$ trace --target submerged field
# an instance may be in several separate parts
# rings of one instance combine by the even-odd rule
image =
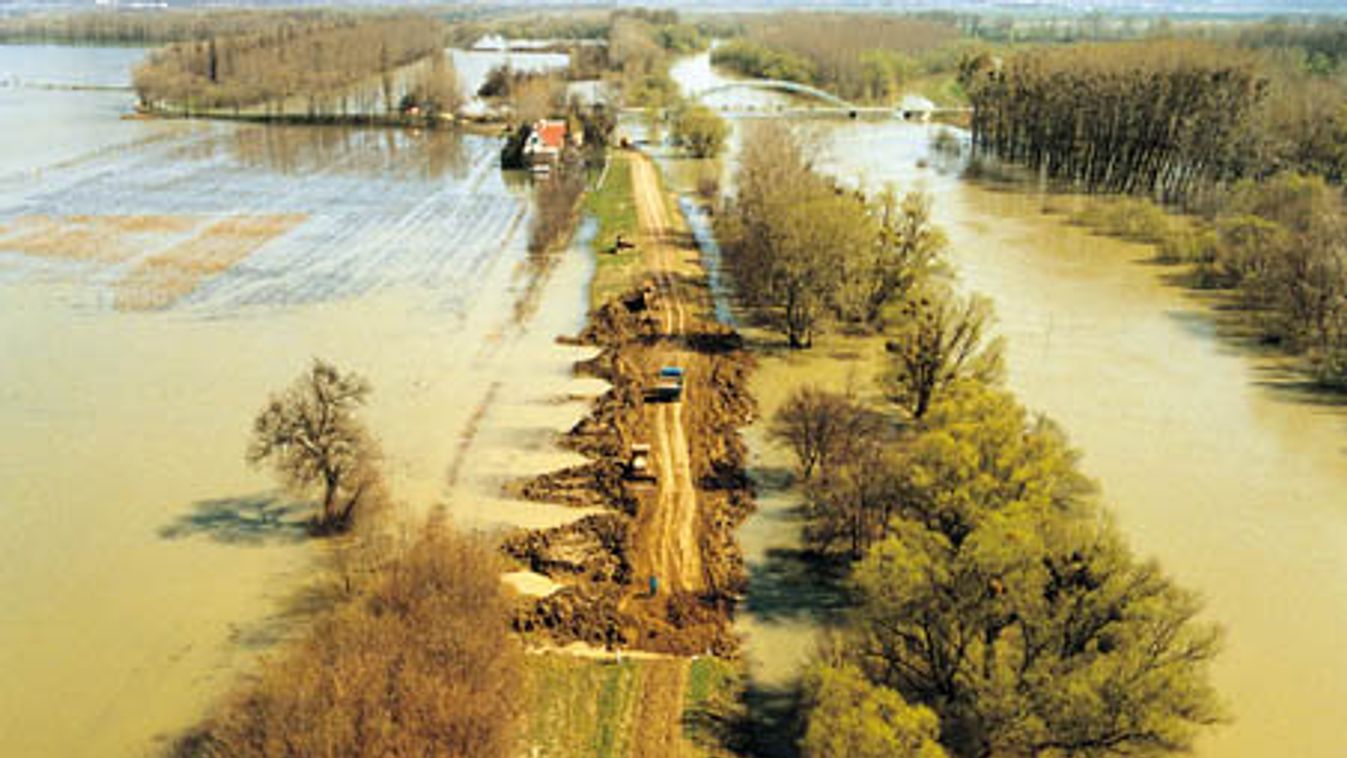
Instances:
[[[571,462],[549,443],[583,413],[582,400],[597,387],[571,378],[570,364],[585,352],[555,345],[554,336],[576,330],[583,315],[587,259],[571,254],[546,267],[526,253],[531,188],[500,174],[495,139],[449,133],[120,122],[102,93],[50,92],[87,121],[59,150],[6,153],[0,164],[0,510],[0,594],[6,597],[0,639],[0,755],[137,755],[185,725],[303,617],[305,583],[325,553],[304,537],[304,508],[277,493],[268,473],[245,467],[243,455],[252,416],[317,355],[367,376],[375,390],[364,416],[382,441],[395,496],[410,519],[443,505],[458,524],[475,529],[558,523],[577,514],[503,497],[502,482]],[[4,98],[0,126],[39,145],[42,115]]]

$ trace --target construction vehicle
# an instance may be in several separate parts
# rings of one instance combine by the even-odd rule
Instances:
[[[626,475],[629,480],[640,482],[656,482],[656,476],[650,465],[651,445],[642,443],[633,443],[630,449],[630,454],[626,468]]]
[[[650,393],[650,399],[656,402],[679,402],[682,398],[684,379],[684,372],[682,368],[670,366],[660,368],[657,380]]]

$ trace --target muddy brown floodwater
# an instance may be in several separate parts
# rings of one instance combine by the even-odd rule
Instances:
[[[840,172],[877,186],[893,179],[904,189],[925,186],[934,195],[936,218],[952,237],[951,257],[964,290],[983,292],[996,302],[1000,333],[1008,338],[1009,383],[1027,405],[1062,422],[1139,555],[1156,557],[1181,583],[1202,593],[1208,604],[1207,617],[1225,626],[1228,645],[1214,668],[1215,683],[1230,703],[1235,721],[1199,742],[1199,754],[1215,756],[1338,756],[1347,742],[1347,724],[1339,717],[1347,695],[1347,656],[1338,640],[1347,627],[1347,419],[1341,401],[1299,392],[1278,380],[1278,365],[1219,336],[1210,308],[1164,279],[1170,270],[1151,264],[1151,248],[1098,237],[1042,211],[1043,199],[1027,192],[990,190],[916,165],[928,152],[930,128],[898,125],[839,127],[830,133],[830,163]]]
[[[269,476],[242,463],[250,420],[271,392],[288,384],[315,355],[368,376],[375,390],[365,417],[382,442],[395,495],[413,519],[443,505],[461,526],[489,531],[516,525],[545,526],[576,518],[576,511],[516,501],[499,494],[503,481],[577,462],[551,444],[587,410],[584,400],[602,388],[573,378],[571,364],[590,352],[555,344],[555,335],[575,332],[583,321],[590,261],[580,248],[544,266],[527,254],[528,186],[500,174],[496,140],[448,133],[119,122],[106,93],[46,92],[29,110],[21,89],[0,98],[0,347],[0,598],[0,755],[124,756],[146,754],[159,740],[187,726],[262,653],[296,629],[294,598],[323,556],[323,547],[303,538],[303,510],[276,492]],[[286,220],[239,246],[228,238],[195,245],[190,278],[146,310],[118,309],[118,294],[136,283],[137,265],[153,266],[203,224],[245,225],[272,213]],[[43,103],[59,95],[62,109],[87,120],[59,149],[14,153],[9,145],[43,144]],[[91,58],[89,50],[42,49],[57,72]],[[0,47],[0,70],[17,61],[34,68],[33,50]]]
[[[1042,199],[1030,193],[995,191],[960,179],[955,166],[943,171],[928,146],[934,128],[893,122],[834,123],[823,128],[827,166],[843,179],[875,190],[892,181],[902,190],[924,188],[933,195],[936,218],[952,238],[951,256],[962,290],[984,292],[996,302],[1000,333],[1008,338],[1009,384],[1027,405],[1064,425],[1138,555],[1156,557],[1179,581],[1207,598],[1207,617],[1224,625],[1228,640],[1213,675],[1236,720],[1202,738],[1196,751],[1203,756],[1339,756],[1347,740],[1341,705],[1347,701],[1347,655],[1339,641],[1347,626],[1347,411],[1341,401],[1297,391],[1279,380],[1278,365],[1219,336],[1209,307],[1164,280],[1170,270],[1150,264],[1151,249],[1091,235],[1057,215],[1044,215]],[[749,655],[774,675],[797,662],[805,645],[788,634],[791,624],[750,621]],[[780,520],[787,505],[769,499],[759,520],[746,526],[745,546],[751,569],[772,546],[753,544],[773,537],[788,547],[795,533]],[[762,449],[762,436],[749,432],[756,456],[771,461],[776,454]],[[755,622],[767,631],[753,636]]]

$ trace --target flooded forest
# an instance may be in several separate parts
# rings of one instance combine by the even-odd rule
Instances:
[[[1335,645],[1347,616],[1347,22],[1336,16],[1165,10],[1087,14],[1067,5],[1033,11],[958,7],[921,13],[480,7],[404,9],[0,11],[0,507],[0,756],[240,755],[1337,756],[1346,738],[1347,658]]]

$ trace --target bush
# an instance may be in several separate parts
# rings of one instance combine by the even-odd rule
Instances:
[[[504,755],[513,747],[521,698],[522,650],[507,632],[507,606],[494,553],[485,545],[453,533],[447,526],[433,524],[381,567],[373,583],[317,620],[309,634],[281,657],[266,662],[255,681],[235,694],[202,728],[179,743],[174,753],[180,756],[348,755],[353,756],[426,755]]]
[[[699,104],[683,109],[675,118],[672,137],[695,158],[712,158],[719,154],[729,133],[729,128],[725,121],[709,107]]]

